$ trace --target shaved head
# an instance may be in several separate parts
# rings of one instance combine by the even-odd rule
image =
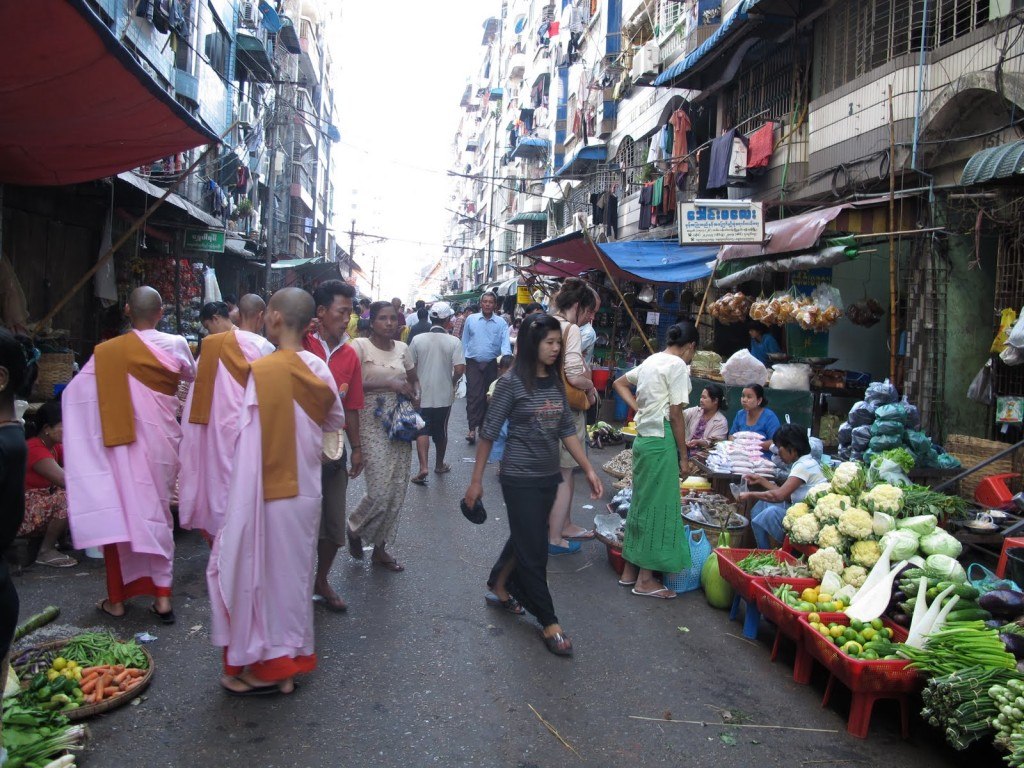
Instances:
[[[241,318],[253,318],[261,312],[266,311],[266,304],[262,298],[255,294],[244,294],[237,304]]]
[[[140,286],[130,293],[126,307],[126,311],[136,329],[155,327],[162,315],[163,303],[161,296],[155,289],[149,286]]]
[[[268,311],[280,313],[283,324],[288,329],[298,333],[304,333],[315,314],[315,303],[312,296],[304,290],[296,287],[288,287],[274,293],[268,306]]]

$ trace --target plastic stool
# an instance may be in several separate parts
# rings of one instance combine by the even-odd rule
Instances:
[[[1015,479],[1017,475],[1012,473],[989,476],[980,481],[974,492],[974,499],[980,504],[989,508],[1000,509],[1012,503],[1013,495],[1006,482]]]
[[[1007,556],[1007,551],[1013,548],[1024,547],[1024,537],[1009,537],[1004,539],[995,574],[1000,578],[1006,578]]]
[[[883,699],[891,699],[899,702],[901,718],[901,736],[905,739],[909,738],[909,711],[907,694],[864,693],[851,692],[851,703],[847,726],[848,733],[858,738],[867,739],[873,706],[876,701]],[[835,676],[830,673],[822,702],[822,708],[829,703],[835,682]]]
[[[734,596],[729,616],[730,620],[735,620],[738,615],[740,603],[744,604],[744,617],[743,636],[749,639],[756,640],[758,633],[761,615],[755,601],[749,601],[743,600],[738,594]]]

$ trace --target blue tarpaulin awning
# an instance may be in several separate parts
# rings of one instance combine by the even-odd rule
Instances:
[[[511,159],[526,158],[537,158],[547,155],[550,149],[550,143],[548,140],[534,136],[528,136],[520,139],[510,155]]]
[[[588,164],[607,160],[607,144],[593,144],[576,148],[559,169],[554,173],[554,177],[570,177],[574,174],[581,173],[583,168]]]
[[[639,240],[591,244],[580,231],[543,242],[520,252],[525,255],[537,259],[547,257],[574,263],[591,269],[606,270],[618,279],[622,279],[674,284],[688,282],[708,277],[712,273],[708,263],[714,261],[718,253],[718,247],[698,246],[680,246],[675,240]],[[600,250],[600,256],[594,251],[595,247]]]
[[[680,85],[674,82],[677,78],[693,69],[696,65],[707,57],[711,51],[722,46],[725,41],[748,21],[750,10],[758,4],[759,0],[744,0],[726,16],[717,30],[696,49],[660,74],[654,81],[653,86],[659,86],[668,84]]]

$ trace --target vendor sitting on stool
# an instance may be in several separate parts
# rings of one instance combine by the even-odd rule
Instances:
[[[767,549],[780,545],[785,535],[782,522],[789,504],[801,502],[812,486],[826,481],[819,464],[812,456],[806,429],[789,423],[776,429],[773,439],[782,460],[791,465],[790,474],[781,486],[757,475],[749,475],[744,478],[747,483],[764,487],[765,491],[750,491],[739,495],[737,501],[758,500],[751,512],[751,524],[758,548]]]
[[[766,325],[752,320],[747,328],[751,339],[750,350],[751,354],[760,361],[763,365],[770,365],[770,360],[768,355],[781,353],[781,349],[777,341],[770,333]]]

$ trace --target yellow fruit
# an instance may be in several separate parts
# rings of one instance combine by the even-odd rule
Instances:
[[[813,603],[818,602],[818,593],[816,589],[812,588],[805,588],[801,594],[801,599],[807,602]]]
[[[877,633],[875,629],[870,626],[863,629],[861,633],[865,640],[870,642],[876,635]]]
[[[62,657],[57,657],[52,664],[52,668],[58,671],[62,671],[67,665],[68,661]]]
[[[831,594],[820,592],[817,596],[817,600],[814,602],[832,602],[833,598]]]
[[[52,682],[54,680],[59,676],[60,676],[60,672],[55,669],[50,668],[46,674],[47,680]]]
[[[834,607],[835,611],[842,611],[845,607],[845,603],[841,600],[834,600]]]
[[[829,633],[831,637],[836,638],[840,637],[843,635],[846,628],[844,626],[837,624],[833,624],[829,629]]]
[[[818,624],[817,627],[818,631],[823,635],[827,637],[831,637],[829,628],[823,624]]]
[[[813,612],[808,615],[808,622],[813,625],[820,623],[820,616],[818,612]]]

